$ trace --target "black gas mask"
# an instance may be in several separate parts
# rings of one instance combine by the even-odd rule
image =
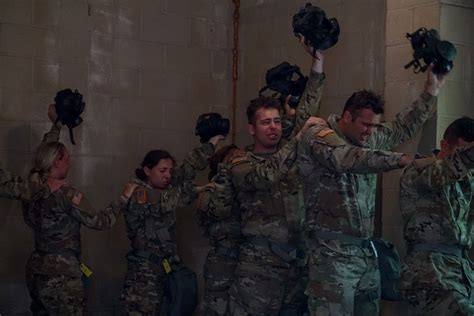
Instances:
[[[321,8],[311,5],[311,3],[307,3],[298,13],[293,16],[293,31],[295,36],[299,37],[301,33],[305,39],[305,44],[310,45],[313,49],[313,57],[317,49],[324,50],[333,46],[337,43],[340,30],[338,22],[336,18],[327,19],[325,12]]]
[[[284,62],[270,69],[266,73],[266,86],[259,91],[260,96],[265,90],[270,89],[280,94],[279,95],[278,99],[282,105],[284,104],[288,95],[292,96],[288,101],[289,106],[295,108],[299,104],[300,98],[305,88],[308,79],[301,73],[300,69],[297,65],[291,66],[288,62]]]
[[[413,60],[403,67],[407,69],[412,66],[414,67],[414,72],[417,73],[426,71],[430,64],[433,64],[432,72],[436,74],[447,74],[453,69],[453,62],[457,53],[456,49],[453,44],[448,41],[441,40],[438,32],[434,29],[427,30],[426,28],[421,28],[411,34],[407,33],[406,37],[410,40],[412,48],[414,49],[413,56]],[[420,60],[423,60],[424,65],[421,64]]]
[[[225,119],[218,113],[204,113],[199,116],[196,123],[195,134],[196,135],[200,136],[200,142],[203,143],[208,142],[213,136],[220,135],[227,136],[229,132],[230,128],[230,123],[229,119]]]
[[[72,129],[76,127],[81,124],[83,120],[80,116],[84,110],[85,106],[85,102],[83,102],[83,96],[76,89],[74,92],[70,89],[63,89],[65,90],[58,91],[54,99],[55,103],[55,107],[57,115],[57,119],[56,123],[60,122],[65,125],[69,128],[69,132],[71,143],[75,145]]]

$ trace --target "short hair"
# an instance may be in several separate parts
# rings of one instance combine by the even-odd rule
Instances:
[[[366,90],[365,89],[353,93],[346,102],[343,112],[348,111],[353,117],[354,120],[359,114],[361,109],[368,109],[372,110],[376,114],[384,114],[384,106],[385,102],[382,96],[372,91]]]
[[[474,142],[474,119],[469,117],[465,116],[460,118],[459,118],[452,122],[446,129],[444,133],[443,138],[450,144],[455,144],[459,138],[460,138],[467,142]]]
[[[264,109],[275,109],[279,111],[280,112],[281,111],[281,107],[280,102],[276,99],[271,97],[263,96],[259,96],[258,98],[251,100],[249,105],[247,108],[247,113],[248,123],[251,124],[255,124],[255,115],[257,111],[263,108]]]
[[[172,162],[174,167],[176,164],[175,158],[168,152],[163,150],[151,150],[153,151],[149,151],[143,159],[142,163],[141,163],[140,167],[135,170],[136,177],[143,181],[146,181],[148,177],[146,175],[143,169],[143,168],[147,167],[151,169],[155,166],[163,159],[170,159]]]

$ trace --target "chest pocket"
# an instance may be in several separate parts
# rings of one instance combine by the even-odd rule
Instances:
[[[372,219],[375,215],[375,203],[376,181],[376,175],[363,174],[361,175],[355,175],[356,190],[357,194],[357,200],[361,214],[362,219]]]
[[[178,204],[179,194],[173,194],[173,190],[160,190],[147,188],[146,191],[148,197],[147,202],[147,207],[149,211],[147,218],[145,220],[145,231],[148,239],[151,239],[162,244],[172,243],[173,241],[172,231],[174,231],[175,221],[175,210]]]

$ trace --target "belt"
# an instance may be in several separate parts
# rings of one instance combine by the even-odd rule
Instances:
[[[378,256],[377,252],[372,239],[368,238],[362,238],[349,235],[341,233],[328,231],[321,231],[313,230],[308,232],[309,238],[314,239],[336,240],[352,245],[373,250],[376,257]]]
[[[295,260],[299,257],[298,254],[298,249],[295,247],[283,242],[275,241],[266,238],[258,237],[251,237],[247,240],[252,244],[257,245],[266,248],[272,252],[286,262],[291,262]]]
[[[72,256],[78,259],[80,258],[80,253],[77,252],[73,250],[62,249],[62,250],[45,251],[37,249],[36,249],[33,251],[41,255],[57,255],[68,256]]]
[[[134,249],[127,254],[127,258],[131,257],[129,256],[134,256],[139,258],[146,259],[160,266],[162,265],[162,261],[166,258],[171,263],[177,263],[180,261],[174,256],[170,257],[166,256],[160,256],[150,252],[144,250]]]
[[[432,243],[419,243],[413,245],[409,247],[409,252],[413,251],[416,252],[436,252],[441,253],[447,255],[455,256],[459,258],[469,258],[468,253],[468,248],[461,246],[451,245]]]

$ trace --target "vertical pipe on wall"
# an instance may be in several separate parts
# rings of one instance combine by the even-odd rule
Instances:
[[[232,143],[235,143],[236,131],[236,118],[237,96],[237,90],[238,68],[238,62],[239,34],[240,12],[239,14],[240,4],[240,0],[232,0],[234,5],[233,20],[233,47],[232,54],[233,52],[232,61],[232,82],[233,86],[232,95],[232,133],[231,135]]]

